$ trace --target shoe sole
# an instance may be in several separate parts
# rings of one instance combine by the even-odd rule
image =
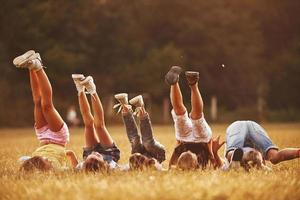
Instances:
[[[187,81],[189,85],[193,85],[197,83],[199,79],[199,72],[191,71],[186,71],[185,74]],[[188,79],[190,78],[194,80],[192,80]]]
[[[143,100],[142,95],[139,95],[135,97],[130,100],[129,99],[129,103],[137,107],[143,106],[144,102],[143,104]]]
[[[117,99],[123,99],[124,97],[128,97],[128,94],[126,93],[118,93],[120,94],[116,94],[113,96]]]
[[[35,51],[34,50],[30,50],[25,53],[15,58],[14,57],[13,64],[18,67],[19,66],[20,66],[28,61],[29,59],[30,58],[35,55]]]
[[[84,79],[85,78],[83,74],[72,74],[72,79],[75,81],[80,81]]]
[[[182,71],[182,68],[178,66],[173,66],[168,72],[165,76],[165,82],[170,85],[175,85],[173,84],[177,83],[179,78],[178,77]]]

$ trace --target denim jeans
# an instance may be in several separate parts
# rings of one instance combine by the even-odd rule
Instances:
[[[138,133],[138,129],[133,115],[131,111],[127,113],[123,113],[122,115],[123,117],[123,121],[126,128],[126,133],[132,148],[131,153],[140,153],[148,157],[157,159],[160,163],[161,162],[166,159],[165,158],[165,152],[163,146],[156,142],[154,138],[153,139],[153,134],[151,122],[148,114],[141,118],[140,119],[140,131],[142,136],[142,140]],[[156,148],[151,148],[151,147],[155,147]]]
[[[250,147],[254,148],[262,153],[265,159],[266,157],[267,152],[271,149],[279,149],[273,143],[269,137],[266,132],[260,125],[253,121],[236,121],[229,126],[226,131],[226,147],[225,156],[226,156],[228,152],[233,150],[237,148]]]

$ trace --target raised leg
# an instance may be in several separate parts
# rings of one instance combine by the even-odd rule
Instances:
[[[125,106],[123,106],[122,111],[122,115],[123,121],[125,126],[128,139],[131,145],[131,152],[132,154],[136,153],[140,153],[143,154],[144,152],[144,148],[141,142],[141,139],[138,133],[137,125],[133,116],[132,110]]]
[[[158,162],[162,163],[165,159],[165,151],[164,146],[154,139],[152,126],[151,121],[149,115],[146,111],[144,107],[141,107],[140,110],[140,114],[138,115],[140,122],[140,129],[142,137],[142,141],[145,148],[151,156],[155,158]]]
[[[197,83],[193,85],[190,85],[191,91],[191,101],[192,107],[190,115],[190,117],[194,120],[200,119],[202,117],[203,109],[203,101],[200,92],[198,88],[198,83]]]
[[[55,132],[59,131],[62,127],[64,123],[64,122],[60,115],[55,108],[53,104],[52,95],[52,88],[48,78],[44,70],[42,69],[39,70],[35,72],[36,74],[40,90],[42,111],[44,116],[51,131]]]
[[[86,94],[83,92],[81,92],[78,97],[80,109],[83,120],[85,127],[84,136],[85,134],[85,147],[87,148],[95,146],[98,142],[99,144],[99,140],[95,134],[94,119],[91,113],[91,112],[88,100],[87,101]]]
[[[178,82],[173,85],[171,85],[170,94],[171,103],[175,113],[177,114],[175,115],[183,115],[186,111],[186,107],[184,106],[183,99],[179,84],[178,85]]]
[[[92,108],[93,106],[94,116],[94,122],[96,130],[96,133],[99,139],[101,144],[105,147],[112,147],[114,143],[114,142],[106,127],[105,123],[103,106],[97,93],[93,93],[95,94],[91,94]]]
[[[300,157],[300,148],[287,148],[280,150],[274,149],[270,149],[267,153],[267,160],[269,160],[273,163],[271,164],[277,164],[284,161],[295,159]]]
[[[41,98],[40,91],[37,78],[34,70],[29,70],[30,78],[31,89],[33,98],[34,106],[34,114],[35,126],[37,129],[41,128],[46,125],[47,125],[47,122],[43,114],[42,109],[41,102]]]

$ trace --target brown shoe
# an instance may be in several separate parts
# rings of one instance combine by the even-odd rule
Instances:
[[[189,85],[191,86],[195,84],[199,81],[199,72],[191,71],[187,71],[185,72],[186,78],[187,80]]]

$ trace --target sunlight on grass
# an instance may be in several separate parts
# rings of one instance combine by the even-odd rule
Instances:
[[[0,157],[0,177],[1,181],[0,194],[1,199],[29,199],[33,200],[48,199],[128,199],[132,200],[153,199],[210,199],[214,200],[237,199],[254,199],[283,200],[290,199],[295,200],[300,199],[300,163],[299,159],[283,163],[272,167],[274,171],[270,172],[252,170],[249,174],[243,171],[233,172],[225,172],[208,169],[204,171],[188,172],[173,171],[167,172],[148,171],[142,172],[114,172],[108,175],[76,173],[71,171],[63,173],[51,173],[43,174],[38,172],[31,174],[22,174],[18,172],[19,163],[16,160],[23,155],[29,155],[38,145],[32,129],[0,129],[1,144]],[[300,124],[266,124],[264,126],[273,140],[279,147],[296,146],[300,146]],[[122,153],[120,163],[125,164],[130,154],[130,148],[123,126],[108,127]],[[153,128],[159,141],[166,146],[167,152],[167,159],[169,159],[175,143],[173,129],[171,126],[157,126]],[[83,140],[83,129],[71,129],[71,141],[68,147],[74,150],[81,159]],[[220,134],[224,140],[225,125],[213,125],[214,136]],[[166,168],[168,160],[163,164]],[[223,155],[223,149],[219,152]]]

